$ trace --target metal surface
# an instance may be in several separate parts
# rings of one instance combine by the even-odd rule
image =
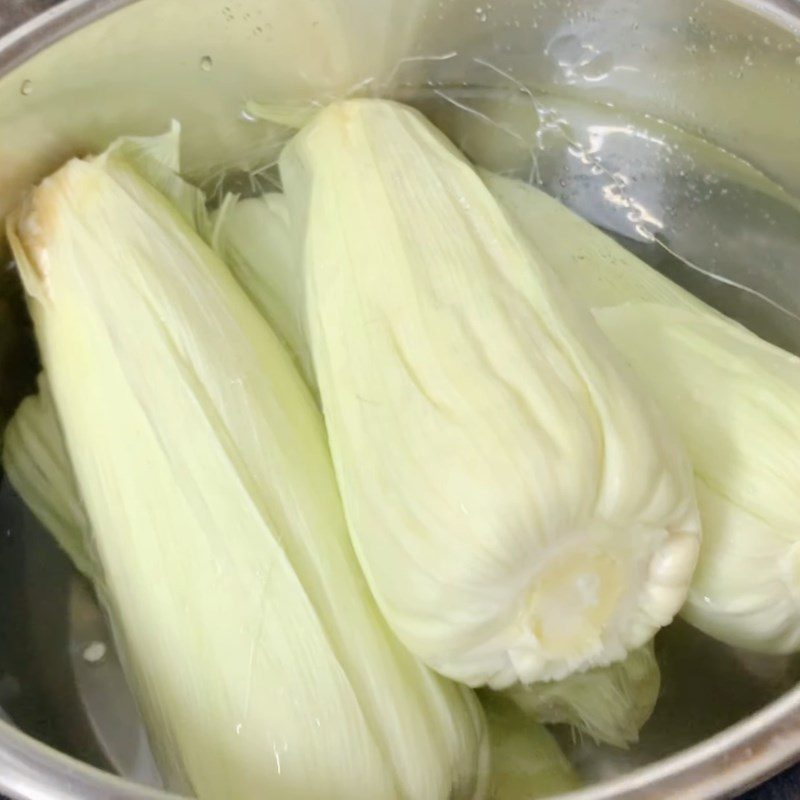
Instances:
[[[624,112],[628,103],[694,133],[709,134],[791,188],[800,187],[800,163],[795,146],[800,121],[786,118],[784,109],[800,107],[800,48],[795,31],[800,11],[795,3],[609,0],[540,2],[536,23],[519,34],[514,23],[531,16],[528,2],[493,3],[510,9],[507,20],[484,21],[483,7],[454,0],[441,15],[440,24],[417,45],[419,54],[447,53],[451,27],[463,27],[462,38],[528,82],[540,80],[548,93],[601,107],[612,100]],[[124,0],[69,0],[0,41],[0,163],[4,136],[30,143],[31,161],[0,165],[0,183],[7,193],[44,173],[67,154],[97,147],[121,132],[154,132],[174,114],[188,131],[189,170],[203,175],[202,153],[227,166],[232,152],[254,146],[264,132],[240,122],[215,128],[208,119],[237,116],[240,103],[265,81],[264,44],[246,39],[255,28],[242,22],[261,0],[204,0],[193,7],[197,21],[190,37],[178,24],[186,0],[141,0],[135,7]],[[0,680],[0,699],[17,723],[38,738],[82,760],[71,759],[0,721],[0,789],[21,800],[167,797],[97,769],[112,769],[143,782],[158,781],[103,620],[89,590],[4,486],[0,494],[0,521],[8,536],[1,540],[0,580],[9,619],[0,618],[0,661],[14,664]],[[760,659],[718,645],[678,623],[658,638],[665,687],[658,709],[637,747],[626,753],[562,740],[574,762],[597,784],[569,796],[570,800],[665,798],[707,799],[740,793],[798,759],[800,747],[800,666],[796,659]],[[725,222],[766,202],[758,192],[721,184],[734,206],[690,201],[681,182],[693,164],[670,167],[658,150],[664,137],[651,116],[641,129],[650,133],[629,138],[613,120],[602,126],[605,155],[642,163],[637,188],[651,213],[676,232],[678,250],[693,257],[712,234],[730,246],[718,266],[748,280],[755,260],[766,292],[800,306],[800,289],[794,270],[793,209],[774,206],[770,218],[786,215],[786,239],[773,235],[767,271],[762,237],[741,236]],[[548,189],[592,219],[604,190],[578,156],[560,148],[550,166]],[[800,347],[799,330],[764,305],[714,284],[691,285],[696,291],[786,346]],[[668,263],[634,236],[626,213],[594,219],[680,281],[683,262]],[[472,60],[442,62],[435,79],[448,86],[465,78],[479,87],[492,83],[492,74]],[[554,42],[564,50],[583,48],[592,57],[541,59]],[[202,75],[195,65],[207,52],[228,69]],[[92,76],[96,107],[82,107],[79,86]],[[177,77],[173,94],[155,81],[168,67]],[[749,114],[730,101],[732,91],[748,97]],[[130,64],[126,73],[102,68],[118,59]],[[219,28],[234,12],[242,27]],[[192,138],[201,123],[207,127],[202,143]],[[599,109],[586,131],[596,137]],[[14,24],[27,9],[16,2]],[[613,58],[605,75],[595,68]],[[213,44],[227,35],[227,50]],[[49,47],[76,30],[81,34]]]

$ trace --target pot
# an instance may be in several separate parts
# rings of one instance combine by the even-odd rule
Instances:
[[[382,76],[374,84],[435,114],[494,92],[531,93],[535,123],[557,134],[543,142],[534,166],[544,187],[686,286],[776,343],[800,353],[800,227],[786,208],[760,189],[762,179],[778,185],[786,196],[800,192],[800,116],[788,110],[800,108],[800,6],[790,0],[473,0],[408,0],[391,19],[382,12],[390,0],[331,0],[347,18],[340,51],[314,46],[325,13],[284,21],[279,11],[285,0],[65,0],[0,38],[0,218],[37,181],[69,156],[102,148],[119,133],[156,134],[176,117],[184,128],[185,172],[208,186],[237,180],[242,171],[272,158],[277,131],[246,114],[246,99],[332,97],[365,87],[369,76]],[[104,621],[92,594],[6,483],[0,499],[0,791],[19,800],[166,798]],[[591,784],[568,800],[677,797],[693,800],[730,796],[758,783],[800,758],[800,660],[795,657],[759,657],[717,644],[679,621],[659,635],[657,645],[664,676],[661,702],[637,745],[629,753],[590,745],[561,732],[561,744]],[[32,384],[32,355],[23,335],[11,359],[0,360],[4,373],[0,404],[9,411]],[[710,141],[727,166],[705,180],[701,155]],[[608,176],[631,188],[638,208],[609,199]],[[686,161],[667,157],[672,136]]]

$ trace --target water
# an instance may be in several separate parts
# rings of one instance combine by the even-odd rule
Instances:
[[[563,96],[529,94],[509,81],[508,90],[436,86],[407,98],[425,112],[480,165],[533,182],[608,233],[642,259],[712,305],[781,347],[800,353],[800,294],[795,269],[800,246],[800,202],[779,186],[779,181],[703,138],[645,115],[625,114],[610,106],[581,103]],[[6,589],[16,588],[14,614],[0,614],[0,641],[11,643],[0,662],[0,702],[23,729],[85,760],[152,784],[158,780],[145,749],[139,721],[103,618],[86,584],[70,573],[67,562],[5,484],[0,493],[0,508],[12,534],[3,542]],[[605,779],[693,744],[747,716],[794,685],[800,677],[798,658],[761,657],[728,648],[679,622],[658,635],[657,650],[663,673],[662,698],[638,745],[627,751],[599,747],[564,730],[558,732],[562,744],[586,780]],[[608,56],[566,38],[553,44],[553,57],[585,80],[600,79],[614,64]],[[226,172],[215,187],[217,198],[227,190],[247,196],[274,189],[278,178],[273,164],[260,172]],[[0,405],[8,411],[31,384],[35,365],[28,336],[21,335],[25,350],[10,399],[0,394]],[[35,673],[23,668],[31,651],[40,667]],[[204,72],[213,68],[210,58],[199,63]],[[491,4],[483,4],[476,13],[489,14]]]
[[[418,96],[414,102],[478,164],[534,183],[618,240],[646,262],[726,314],[736,318],[765,339],[800,354],[800,281],[795,270],[800,249],[800,200],[782,189],[777,180],[707,140],[647,115],[625,114],[610,106],[577,102],[573,99],[552,95],[533,95],[517,89],[505,91],[440,87],[434,95]],[[557,44],[562,60],[579,61],[584,57],[573,52],[577,44],[564,41]]]

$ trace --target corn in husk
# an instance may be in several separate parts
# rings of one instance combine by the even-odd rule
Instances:
[[[545,727],[535,722],[512,703],[501,696],[485,690],[480,696],[487,718],[492,758],[492,800],[535,800],[539,798],[551,797],[580,788],[581,780],[552,736]]]
[[[349,543],[319,411],[287,352],[200,234],[204,203],[171,175],[177,144],[176,133],[157,142],[124,142],[97,159],[70,162],[38,187],[7,228],[24,283],[47,377],[87,517],[115,635],[168,785],[204,798],[482,797],[487,770],[482,715],[471,694],[426,672],[389,633],[370,599]],[[165,164],[152,160],[161,151]]]
[[[796,421],[800,416],[800,360],[764,341],[677,286],[552,199],[524,183],[485,174],[488,185],[559,274],[574,295],[594,309],[597,321],[664,409],[688,450],[694,467],[704,536],[698,565],[683,616],[700,629],[724,642],[768,653],[787,653],[800,649],[800,583],[798,565],[800,499],[800,437]]]
[[[279,166],[302,261],[306,325],[335,464],[354,543],[371,588],[392,628],[413,652],[441,673],[472,685],[508,686],[518,681],[561,678],[573,672],[619,660],[651,638],[682,605],[697,553],[699,529],[689,466],[671,431],[586,314],[565,295],[549,268],[509,222],[476,173],[437,131],[414,111],[391,102],[364,100],[333,104],[313,119],[283,151]]]
[[[99,578],[99,570],[92,550],[86,511],[81,500],[46,376],[41,374],[38,383],[38,394],[26,397],[11,419],[4,434],[3,447],[3,467],[11,483],[17,490],[26,504],[67,554],[78,570],[91,579]]]

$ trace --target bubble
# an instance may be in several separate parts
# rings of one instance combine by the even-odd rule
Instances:
[[[580,62],[581,58],[584,54],[584,48],[579,38],[573,34],[567,34],[558,36],[551,41],[544,51],[557,63],[562,66],[574,65]]]
[[[588,62],[580,67],[579,73],[585,80],[592,81],[598,81],[608,77],[612,70],[614,65],[614,59],[611,53],[606,52],[597,55]]]
[[[200,68],[205,72],[209,72],[214,68],[213,59],[208,55],[204,55],[200,60]]]
[[[107,646],[101,641],[95,641],[88,644],[83,651],[82,656],[85,661],[90,664],[97,664],[103,661],[107,653]]]
[[[24,96],[28,96],[32,94],[33,90],[33,84],[31,80],[26,79],[21,83],[20,88],[20,93]]]

